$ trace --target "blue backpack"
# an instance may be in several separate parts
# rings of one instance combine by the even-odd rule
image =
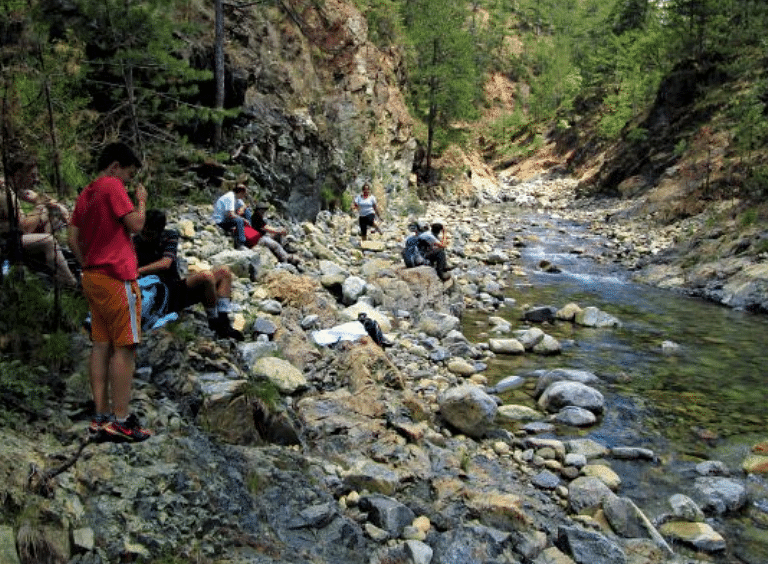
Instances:
[[[162,282],[158,276],[152,275],[138,278],[138,284],[141,290],[142,306],[142,330],[147,331],[157,328],[171,321],[178,319],[178,314],[174,312],[168,313],[169,293],[168,287]]]

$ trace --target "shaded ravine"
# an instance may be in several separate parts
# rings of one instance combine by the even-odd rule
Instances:
[[[510,208],[510,224],[526,227],[510,234],[509,245],[524,238],[520,261],[526,276],[510,276],[506,296],[516,299],[517,307],[498,312],[516,327],[522,326],[521,313],[525,306],[549,305],[559,308],[570,302],[598,307],[623,321],[621,329],[598,329],[579,327],[564,322],[543,328],[563,343],[563,353],[555,358],[527,355],[520,357],[497,356],[489,365],[489,380],[546,367],[582,368],[594,372],[606,382],[606,413],[597,425],[587,429],[559,428],[553,436],[563,439],[584,435],[608,446],[639,446],[653,449],[659,460],[654,464],[612,461],[612,466],[622,478],[621,494],[633,498],[651,518],[670,512],[667,500],[671,494],[688,492],[695,477],[694,465],[703,460],[722,460],[736,477],[744,479],[740,464],[752,444],[764,438],[768,422],[768,388],[763,367],[768,366],[768,317],[730,309],[677,293],[631,282],[629,274],[618,265],[600,260],[608,244],[577,223],[544,216],[525,214]],[[768,563],[768,535],[764,529],[768,516],[768,482],[752,475],[746,481],[751,495],[748,509],[736,515],[714,520],[712,525],[724,535],[729,545],[725,553],[712,556],[714,562]],[[483,340],[476,324],[488,314],[469,310],[464,319],[464,331],[470,339]],[[526,387],[504,396],[505,402],[533,405],[532,388]],[[544,272],[538,267],[545,260],[558,268],[561,272]]]

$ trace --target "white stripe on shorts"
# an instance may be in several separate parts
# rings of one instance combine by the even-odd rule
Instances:
[[[132,285],[130,281],[125,281],[124,284],[129,311],[131,327],[132,337],[135,344],[139,343],[140,336],[136,318],[137,310],[136,306],[138,297],[134,293],[132,290]]]

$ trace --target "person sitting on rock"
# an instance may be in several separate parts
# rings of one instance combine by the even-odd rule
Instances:
[[[213,213],[211,217],[212,221],[228,233],[233,230],[235,231],[234,245],[236,249],[242,248],[246,243],[246,233],[245,228],[251,226],[252,211],[243,203],[247,193],[247,188],[244,184],[240,183],[231,191],[227,192],[218,198],[214,205]]]
[[[19,242],[26,262],[32,266],[45,265],[60,284],[70,288],[76,288],[79,283],[69,267],[61,246],[54,235],[55,231],[67,225],[69,215],[65,207],[58,204],[49,207],[42,203],[42,198],[33,189],[39,181],[38,164],[36,158],[19,150],[11,154],[6,172],[8,185],[0,180],[0,236],[5,244],[13,245],[13,239]],[[44,220],[41,216],[43,212],[36,207],[37,213],[26,214],[22,211],[19,203],[20,199],[41,205],[46,211]],[[44,260],[35,260],[38,256]]]
[[[444,226],[440,223],[433,223],[430,230],[426,230],[419,234],[418,239],[418,246],[420,251],[423,256],[435,269],[440,279],[444,281],[450,279],[450,274],[446,271],[450,270],[447,265],[445,249],[446,245],[446,236]]]
[[[166,230],[166,215],[162,210],[153,209],[147,211],[144,226],[141,232],[133,237],[139,266],[138,270],[139,276],[157,275],[167,287],[169,292],[168,312],[178,312],[196,303],[202,303],[207,314],[209,327],[221,338],[233,338],[239,341],[244,339],[243,333],[233,328],[229,316],[232,309],[231,294],[233,275],[228,267],[222,266],[196,273],[182,280],[178,270],[177,257],[179,234],[174,230]]]
[[[406,267],[410,268],[427,264],[426,260],[422,255],[419,248],[419,235],[429,229],[427,222],[416,222],[410,226],[410,230],[414,232],[405,241],[404,248],[402,252],[402,256]]]
[[[282,239],[288,232],[283,228],[278,228],[268,225],[264,217],[265,211],[269,209],[269,205],[264,202],[257,202],[254,206],[254,213],[251,222],[253,228],[259,233],[257,243],[268,248],[280,262],[286,262],[298,266],[300,263],[299,259],[293,255],[289,254],[282,244]]]

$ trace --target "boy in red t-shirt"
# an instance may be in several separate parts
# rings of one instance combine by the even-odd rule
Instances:
[[[145,219],[147,191],[140,183],[136,188],[137,207],[133,205],[124,187],[141,166],[141,162],[132,150],[122,142],[106,145],[98,161],[99,175],[78,196],[71,219],[68,239],[70,247],[83,267],[82,286],[91,311],[91,337],[93,344],[90,360],[90,380],[96,413],[88,430],[94,439],[109,438],[134,442],[146,440],[152,434],[141,427],[136,416],[128,413],[135,362],[135,351],[140,339],[141,315],[141,296],[137,282],[137,259],[131,239],[131,234],[141,232]]]

